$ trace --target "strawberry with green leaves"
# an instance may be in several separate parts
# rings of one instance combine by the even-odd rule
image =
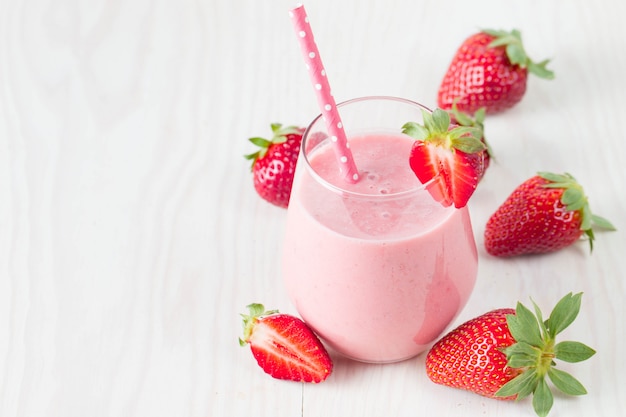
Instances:
[[[555,78],[553,72],[546,68],[548,60],[536,63],[529,59],[525,51],[519,31],[484,30],[467,38],[456,52],[438,90],[438,107],[448,110],[456,100],[459,109],[470,114],[484,106],[488,114],[497,113],[512,107],[521,101],[526,91],[528,73],[547,79]]]
[[[275,310],[265,311],[264,305],[255,303],[248,305],[249,314],[242,314],[243,319],[244,335],[238,340],[241,346],[249,345],[252,352],[259,366],[268,374],[277,379],[305,382],[318,383],[324,381],[331,373],[333,369],[333,362],[324,346],[310,327],[299,318],[286,314],[281,314]]]
[[[435,184],[427,187],[432,196],[444,206],[453,205],[458,208],[464,207],[475,190],[480,179],[484,173],[484,153],[486,146],[480,139],[483,133],[479,128],[472,126],[455,126],[451,125],[450,115],[442,109],[436,109],[431,113],[427,111],[422,111],[423,125],[416,122],[408,122],[402,128],[402,132],[415,139],[411,152],[409,162],[411,168],[421,182],[425,184],[434,179]]]
[[[284,208],[288,206],[297,161],[304,129],[296,126],[283,127],[281,124],[275,123],[270,125],[273,135],[271,139],[257,137],[249,138],[250,142],[258,146],[259,150],[244,157],[252,162],[253,183],[256,191],[265,200],[277,206]]]
[[[532,394],[534,411],[541,417],[546,417],[553,405],[553,396],[548,381],[559,390],[568,395],[583,395],[588,392],[577,379],[567,372],[557,368],[556,359],[569,363],[582,362],[595,354],[593,349],[580,342],[568,341],[557,342],[556,337],[572,323],[579,314],[582,294],[569,293],[558,302],[546,321],[538,307],[533,301],[533,312],[519,302],[515,310],[508,308],[495,310],[465,322],[438,341],[427,354],[426,369],[428,376],[434,383],[466,390],[491,398],[506,400],[519,400]]]
[[[556,251],[576,243],[584,234],[593,250],[594,238],[593,225],[609,230],[616,230],[608,220],[592,213],[589,204],[588,199],[581,185],[569,174],[557,174],[541,172],[519,185],[487,221],[484,235],[484,242],[487,252],[495,256],[508,257],[526,254],[535,254]]]

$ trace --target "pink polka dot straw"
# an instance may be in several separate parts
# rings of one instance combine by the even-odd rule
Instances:
[[[299,5],[289,12],[296,34],[300,42],[301,49],[318,102],[322,116],[326,123],[338,162],[340,171],[348,183],[356,183],[359,178],[358,170],[353,159],[338,110],[329,85],[328,78],[312,33],[308,17],[303,5]]]

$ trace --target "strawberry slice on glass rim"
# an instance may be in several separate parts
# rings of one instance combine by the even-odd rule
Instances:
[[[481,140],[482,132],[480,128],[469,126],[458,126],[451,123],[450,116],[445,110],[436,109],[431,113],[427,111],[422,111],[423,125],[416,122],[406,122],[402,128],[403,133],[415,139],[409,158],[410,167],[418,178],[424,184],[433,181],[427,188],[433,197],[444,206],[464,207],[474,192],[485,170],[484,157],[486,146]]]

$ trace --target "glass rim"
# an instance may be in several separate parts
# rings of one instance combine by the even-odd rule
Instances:
[[[371,194],[352,191],[340,186],[333,184],[318,174],[311,164],[307,155],[306,144],[312,132],[312,128],[324,117],[320,112],[309,124],[303,133],[301,147],[302,158],[305,163],[305,168],[316,182],[333,192],[357,198],[382,200],[402,198],[417,192],[425,191],[437,181],[439,180],[439,174],[425,183],[420,182],[414,187],[401,191],[385,194]],[[343,101],[337,104],[337,108],[340,109],[348,105],[366,101],[394,102],[425,110],[432,113],[431,109],[415,101],[394,96],[375,95],[359,97]],[[325,142],[330,139],[327,137],[321,142]],[[408,164],[408,154],[407,156],[407,166]],[[401,135],[405,134],[397,132]]]

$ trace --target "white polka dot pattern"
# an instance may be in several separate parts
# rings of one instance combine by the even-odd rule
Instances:
[[[327,127],[339,164],[340,171],[348,182],[355,183],[359,178],[358,171],[352,156],[334,98],[331,93],[329,83],[313,36],[305,9],[302,5],[298,6],[289,12],[294,28],[299,40],[302,53],[316,94],[323,118],[326,122]]]

